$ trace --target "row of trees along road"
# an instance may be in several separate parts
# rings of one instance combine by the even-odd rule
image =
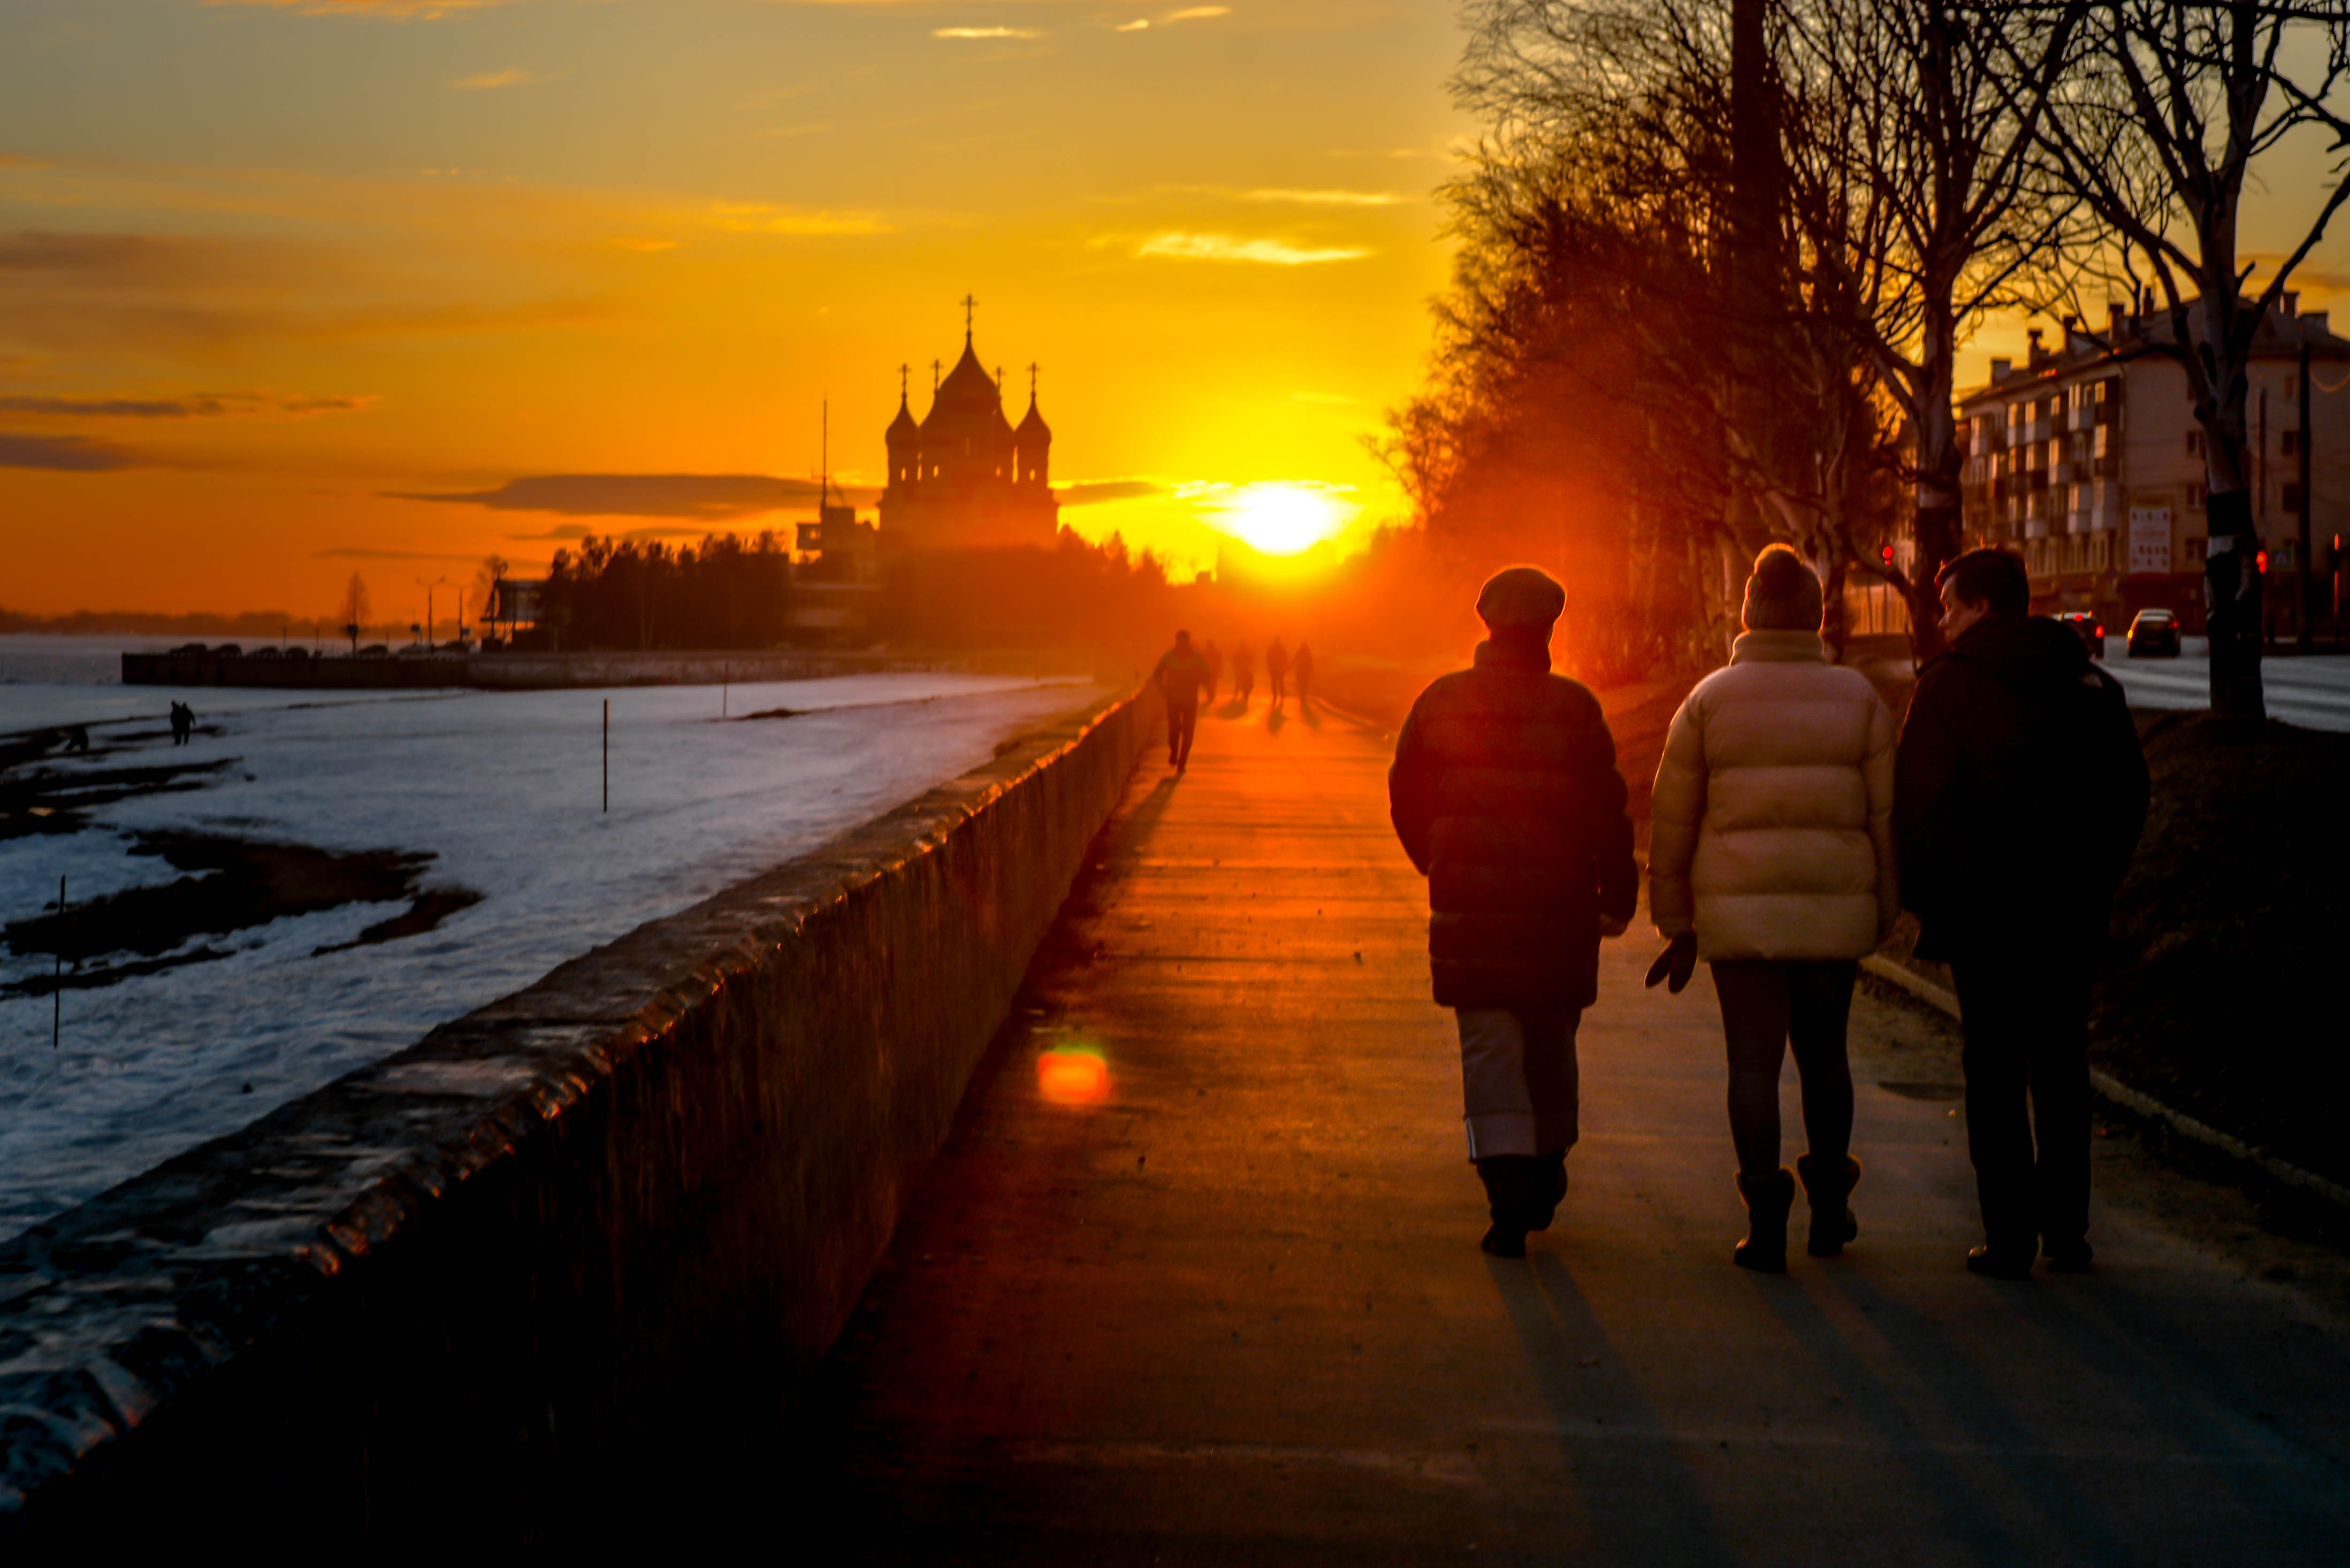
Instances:
[[[1917,654],[1939,651],[1935,573],[1961,548],[1960,483],[1966,453],[1952,408],[1956,353],[1993,313],[2086,309],[2106,296],[2158,301],[2206,437],[2212,706],[2260,715],[2261,587],[2246,445],[2249,361],[2255,334],[2346,196],[2350,6],[2311,0],[1471,0],[1454,95],[1486,128],[1447,196],[1459,256],[1453,286],[1439,304],[1431,383],[1393,415],[1384,448],[1437,545],[1482,554],[1531,515],[1563,518],[1557,559],[1582,578],[1576,550],[1605,562],[1596,605],[1624,668],[1721,649],[1746,559],[1769,538],[1792,538],[1829,570],[1833,618],[1853,573],[1890,585],[1907,601]],[[2296,229],[2283,253],[2242,254],[2238,231],[2247,183],[2290,162],[2295,172],[2269,187]]]

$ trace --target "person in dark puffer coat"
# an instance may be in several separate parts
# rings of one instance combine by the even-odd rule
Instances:
[[[1598,941],[1625,932],[1637,904],[1638,880],[1625,784],[1617,767],[1614,742],[1596,699],[1582,684],[1550,672],[1549,636],[1565,600],[1560,586],[1536,568],[1519,566],[1494,575],[1476,606],[1492,636],[1477,648],[1472,669],[1440,678],[1421,693],[1399,733],[1389,784],[1392,821],[1407,853],[1430,880],[1430,956],[1435,1000],[1458,1012],[1470,1156],[1487,1189],[1492,1223],[1482,1245],[1498,1256],[1523,1257],[1526,1231],[1547,1229],[1567,1186],[1564,1161],[1578,1133],[1575,1036],[1582,1011],[1596,1000]]]

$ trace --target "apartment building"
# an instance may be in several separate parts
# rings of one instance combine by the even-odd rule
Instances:
[[[1989,385],[1961,394],[1956,403],[1967,454],[1962,480],[1962,526],[1969,545],[2002,545],[2022,552],[2033,576],[2035,610],[2094,609],[2114,625],[2149,605],[2176,608],[2192,630],[2201,627],[2201,575],[2208,539],[2205,453],[2184,370],[2167,352],[2172,333],[2168,311],[2114,308],[2100,333],[2066,317],[2061,346],[2044,347],[2036,329],[2024,364],[1994,358]],[[2337,606],[2350,527],[2350,341],[2332,334],[2325,312],[2301,313],[2291,291],[2258,327],[2251,368],[2248,416],[2256,520],[2272,576],[2294,569],[2303,507],[2312,506],[2313,569],[2323,576],[2327,606]],[[2303,443],[2309,443],[2309,491],[2303,490]],[[2272,587],[2271,605],[2287,604],[2291,596]],[[2304,350],[2310,397],[2303,400]]]

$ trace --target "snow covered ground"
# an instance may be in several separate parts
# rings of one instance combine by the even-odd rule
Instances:
[[[40,915],[65,876],[71,905],[183,877],[154,854],[131,855],[140,833],[186,832],[329,850],[429,852],[421,890],[464,888],[484,896],[424,933],[326,953],[408,908],[407,901],[355,903],[186,940],[166,958],[210,948],[229,955],[62,993],[61,1045],[52,1050],[52,996],[0,992],[0,1237],[416,1040],[431,1027],[530,982],[560,961],[820,842],[990,758],[998,742],[1093,700],[1092,685],[944,673],[900,672],[735,687],[725,694],[704,686],[515,693],[333,694],[122,688],[107,659],[15,645],[120,640],[0,638],[0,737],[63,722],[91,723],[92,753],[20,764],[12,777],[222,763],[177,791],[135,794],[88,810],[82,830],[0,836],[0,926]],[[0,987],[39,984],[56,962],[47,953],[0,950]],[[173,696],[192,701],[201,729],[191,745],[172,747],[162,716]],[[610,811],[600,810],[602,704],[611,700]],[[71,819],[71,778],[47,798],[50,824]],[[791,718],[742,719],[775,708]]]

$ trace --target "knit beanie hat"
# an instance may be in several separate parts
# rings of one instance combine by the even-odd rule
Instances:
[[[1825,604],[1822,586],[1814,571],[1793,547],[1781,542],[1767,545],[1757,557],[1746,585],[1742,618],[1746,630],[1772,629],[1816,632],[1823,623]]]

